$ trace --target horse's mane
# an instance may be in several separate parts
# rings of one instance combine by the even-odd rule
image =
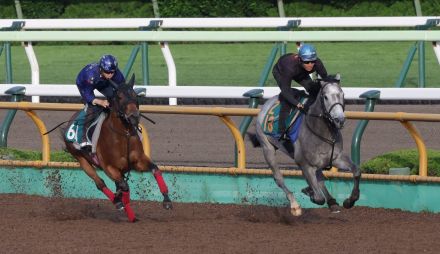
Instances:
[[[320,81],[323,81],[329,83],[339,83],[340,81],[340,75],[338,74],[332,74],[330,75],[326,76],[328,77],[322,78],[318,77],[319,82]]]

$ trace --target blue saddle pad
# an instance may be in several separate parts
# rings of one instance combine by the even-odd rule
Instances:
[[[86,119],[86,112],[85,110],[81,110],[78,114],[77,116],[71,124],[67,129],[65,133],[65,137],[68,142],[77,142],[77,143],[81,142],[81,138],[83,134],[83,129],[84,123]]]
[[[281,134],[278,131],[279,118],[279,114],[281,107],[280,103],[278,100],[268,111],[265,116],[262,125],[263,130],[265,134],[271,136],[275,138],[279,138]],[[290,113],[286,121],[286,128],[290,127],[288,134],[290,139],[293,144],[298,137],[299,133],[299,129],[301,125],[303,118],[303,113],[295,108]],[[298,113],[298,115],[295,119],[295,117]]]

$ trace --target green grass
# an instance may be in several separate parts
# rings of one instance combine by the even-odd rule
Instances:
[[[362,172],[367,173],[388,174],[389,168],[401,168],[406,167],[410,168],[411,174],[418,174],[419,162],[419,158],[417,149],[406,149],[404,150],[400,150],[384,154],[376,157],[366,162],[361,165]],[[428,176],[440,176],[440,151],[436,150],[428,150]]]
[[[10,160],[33,161],[37,161],[42,160],[42,153],[37,151],[23,150],[14,149],[10,148],[0,148],[0,159],[6,160]],[[65,162],[77,162],[70,154],[64,151],[51,151],[50,156],[50,161]]]
[[[184,44],[169,44],[176,64],[178,85],[199,85],[256,86],[273,45],[272,43],[204,43],[196,44],[190,43]],[[411,42],[334,42],[332,43],[315,43],[320,57],[325,63],[329,73],[341,73],[343,86],[350,87],[394,87],[410,47],[415,43]],[[119,59],[121,70],[125,66],[131,53],[133,45],[71,45],[51,45],[39,41],[34,47],[40,68],[40,82],[44,84],[74,84],[77,74],[82,67],[88,63],[97,61],[101,55],[108,53],[113,54]],[[150,83],[154,85],[166,85],[168,81],[167,68],[159,46],[155,44],[150,44],[149,55]],[[13,66],[13,83],[31,83],[30,67],[23,48],[15,45],[12,50]],[[438,71],[438,63],[429,43],[426,43],[426,87],[440,87]],[[405,87],[417,87],[418,79],[417,53],[406,78]],[[137,83],[141,85],[141,58],[139,54],[132,71],[137,75]],[[3,52],[0,62],[0,83],[5,83],[5,61]],[[270,74],[267,85],[274,86],[274,81]],[[287,51],[291,52],[295,51],[293,44],[289,44]]]

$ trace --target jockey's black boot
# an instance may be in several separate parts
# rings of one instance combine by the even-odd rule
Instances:
[[[280,109],[278,121],[278,132],[280,135],[280,139],[278,140],[287,140],[288,138],[288,136],[286,132],[286,122],[291,110],[291,106],[288,101],[281,96],[279,96],[280,102]]]
[[[87,132],[90,126],[94,119],[95,115],[93,106],[87,105],[87,109],[85,118],[83,124],[83,128],[81,140],[80,144],[81,150],[83,150],[87,152],[90,152],[91,150],[91,143],[88,141]]]
[[[294,156],[294,148],[293,144],[288,136],[287,139],[282,141],[282,144],[283,146],[291,157],[293,158]]]

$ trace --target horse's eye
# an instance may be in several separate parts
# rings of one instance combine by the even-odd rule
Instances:
[[[324,99],[327,100],[328,100],[328,98],[325,94]]]

